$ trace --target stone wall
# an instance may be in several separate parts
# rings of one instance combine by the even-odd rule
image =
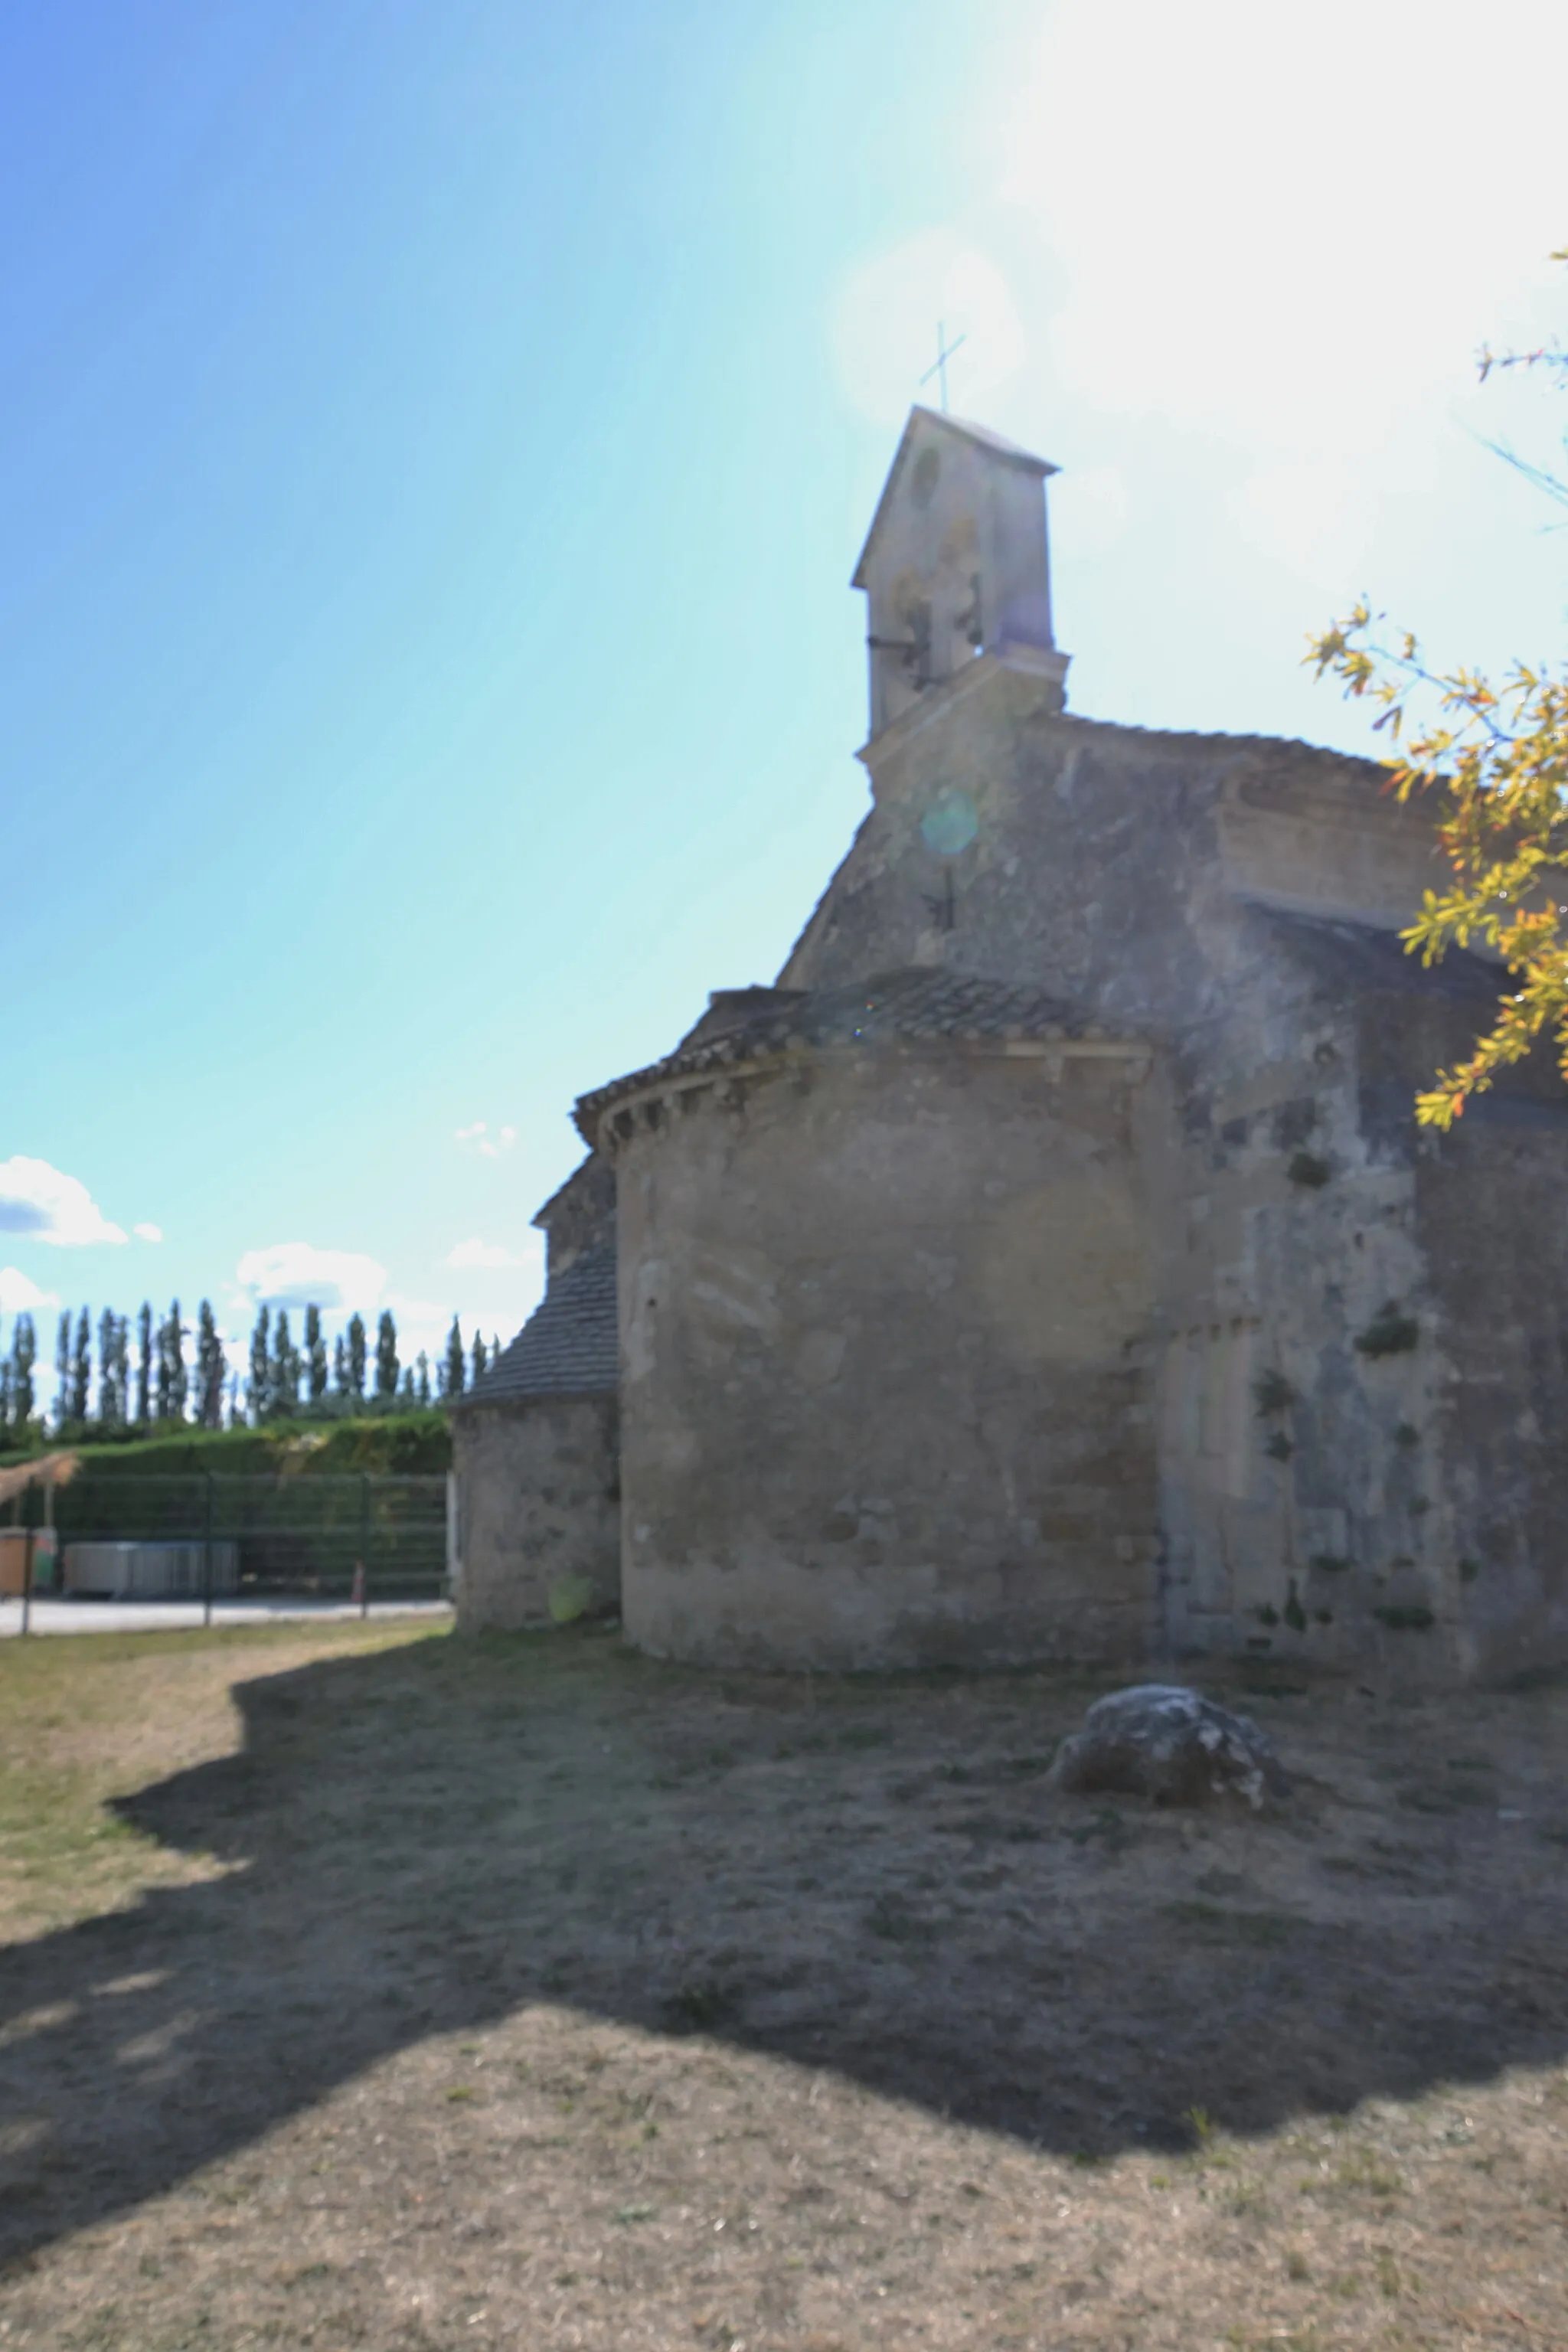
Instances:
[[[1230,1018],[1163,1066],[1171,1149],[1151,1169],[1161,1271],[1160,1449],[1166,1621],[1174,1647],[1300,1655],[1415,1687],[1568,1655],[1568,1604],[1561,1540],[1568,1488],[1552,1437],[1568,1409],[1554,1301],[1568,1272],[1568,1230],[1555,1209],[1568,1180],[1568,1100],[1550,1066],[1515,1071],[1447,1138],[1416,1128],[1413,1094],[1491,1021],[1498,975],[1464,956],[1426,974],[1386,934],[1258,913]]]
[[[620,1520],[616,1401],[611,1396],[531,1397],[490,1403],[453,1416],[454,1458],[459,1500],[458,1618],[468,1631],[512,1629],[549,1620],[552,1592],[566,1579],[586,1579],[597,1610],[618,1606],[620,1583]]]
[[[1397,1341],[1423,1314],[1428,1288],[1408,1166],[1370,1149],[1359,1118],[1355,1016],[1311,1006],[1303,989],[1284,1051],[1239,1050],[1169,1067],[1174,1148],[1165,1154],[1159,1220],[1163,1336],[1158,1386],[1166,1622],[1174,1648],[1294,1655],[1369,1668],[1382,1658],[1391,1629],[1377,1611],[1425,1612],[1430,1638],[1420,1664],[1440,1677],[1458,1664],[1436,1520],[1416,1541],[1408,1512],[1406,1429],[1430,1429],[1440,1377],[1431,1348],[1361,1346],[1391,1308]],[[1251,994],[1259,1034],[1289,980],[1278,970]],[[1391,1663],[1409,1664],[1408,1644]]]
[[[934,683],[945,682],[973,661],[976,647],[1015,643],[1046,655],[1058,685],[1068,664],[1053,648],[1043,476],[1056,469],[1016,451],[1010,462],[940,415],[912,417],[856,573],[856,584],[866,590],[871,735],[876,736],[913,708]]]
[[[816,989],[921,962],[1042,987],[1097,1019],[1164,1037],[1199,1019],[1226,1020],[1237,1008],[1232,981],[1253,954],[1245,910],[1260,903],[1389,927],[1408,919],[1426,886],[1443,879],[1428,811],[1392,801],[1377,765],[1295,743],[1138,731],[1058,715],[1051,684],[988,656],[867,750],[875,801],[848,854],[780,975],[782,985]]]
[[[1060,715],[1054,681],[989,653],[899,715],[868,750],[875,804],[780,978],[785,990],[834,990],[915,965],[1044,991],[1061,1002],[1068,1045],[774,1045],[741,1069],[637,1081],[598,1136],[616,1166],[621,1226],[626,1621],[633,1639],[667,1654],[771,1665],[885,1665],[1133,1654],[1144,1644],[1307,1657],[1426,1685],[1568,1656],[1567,1475],[1557,1467],[1567,1399],[1558,1306],[1568,1268],[1568,1108],[1556,1071],[1517,1072],[1446,1141],[1415,1129],[1413,1094],[1491,1021],[1499,976],[1466,957],[1427,973],[1402,951],[1396,931],[1436,875],[1430,811],[1391,801],[1378,768],[1301,745],[1107,728]]]
[[[1402,950],[1396,929],[1442,873],[1427,807],[1394,802],[1376,766],[1293,743],[1140,733],[1059,716],[1047,684],[986,659],[867,749],[875,804],[781,978],[807,988],[913,961],[1046,985],[1081,1015],[1147,1035],[1154,1071],[1140,1099],[1138,1146],[1153,1272],[1150,1332],[1158,1402],[1163,1618],[1174,1647],[1303,1654],[1420,1683],[1524,1664],[1533,1645],[1568,1655],[1568,1591],[1560,1562],[1568,1486],[1553,1445],[1568,1407],[1557,1318],[1568,1237],[1559,1238],[1568,1110],[1557,1072],[1517,1073],[1447,1141],[1417,1132],[1413,1097],[1494,1017],[1498,974],[1468,957],[1426,972]]]
[[[1430,1342],[1442,1371],[1428,1440],[1412,1454],[1411,1482],[1426,1507],[1415,1525],[1439,1532],[1458,1575],[1451,1591],[1466,1666],[1488,1678],[1568,1663],[1568,1365],[1565,1361],[1564,1303],[1568,1296],[1568,1105],[1562,1079],[1547,1064],[1552,1092],[1546,1102],[1510,1092],[1478,1098],[1454,1133],[1420,1155],[1415,1171],[1415,1227],[1430,1272]]]
[[[624,1613],[629,1637],[655,1654],[721,1663],[843,1668],[1139,1654],[1153,1629],[1154,1469],[1145,1340],[1152,1278],[1132,1153],[1132,1107],[1147,1058],[1117,1046],[976,1048],[952,1045],[916,1050],[815,1052],[641,1102],[618,1152],[623,1380]]]

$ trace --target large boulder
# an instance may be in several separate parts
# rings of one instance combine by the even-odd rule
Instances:
[[[1217,1799],[1238,1798],[1255,1810],[1287,1792],[1289,1784],[1269,1740],[1249,1718],[1228,1711],[1187,1687],[1150,1684],[1117,1691],[1091,1706],[1081,1730],[1063,1742],[1049,1776],[1054,1784],[1071,1793],[1111,1792],[1140,1796],[1157,1805],[1200,1805]]]

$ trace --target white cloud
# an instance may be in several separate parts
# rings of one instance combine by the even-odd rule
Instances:
[[[1359,499],[1343,467],[1308,457],[1258,467],[1228,495],[1226,510],[1240,539],[1263,554],[1280,560],[1300,575],[1316,583],[1329,600],[1343,592],[1347,579],[1360,579],[1373,557],[1367,503]]]
[[[385,1268],[366,1255],[315,1247],[306,1243],[288,1243],[246,1252],[237,1264],[235,1280],[251,1304],[295,1309],[314,1304],[327,1313],[374,1310],[379,1304],[387,1277]]]
[[[481,1119],[466,1128],[456,1130],[455,1139],[460,1148],[475,1155],[491,1159],[499,1158],[515,1145],[517,1135],[516,1128],[504,1124],[492,1132],[487,1121]]]
[[[0,1163],[0,1231],[58,1246],[125,1243],[128,1237],[121,1228],[105,1219],[83,1183],[44,1160],[18,1155]]]
[[[230,1363],[242,1369],[247,1329],[261,1305],[295,1314],[311,1304],[320,1307],[331,1331],[355,1311],[364,1316],[374,1336],[375,1319],[384,1308],[395,1317],[400,1361],[409,1367],[423,1349],[434,1365],[445,1350],[455,1311],[458,1317],[467,1351],[476,1330],[510,1339],[534,1307],[543,1286],[543,1237],[530,1232],[513,1253],[478,1240],[458,1244],[442,1264],[451,1269],[450,1288],[443,1298],[417,1296],[396,1287],[385,1266],[366,1255],[294,1243],[249,1251],[239,1260],[225,1315]]]
[[[456,1244],[442,1263],[452,1268],[481,1268],[493,1269],[517,1265],[524,1262],[501,1244],[486,1243],[476,1236]]]
[[[43,1291],[16,1267],[0,1267],[0,1313],[14,1314],[58,1307],[60,1301],[56,1294]]]
[[[1259,8],[1256,0],[1069,0],[1052,12],[1032,63],[1017,73],[1001,139],[998,194],[1023,212],[1046,245],[1061,295],[1049,334],[1058,381],[1093,404],[1224,436],[1236,448],[1335,463],[1384,484],[1419,482],[1472,371],[1476,346],[1525,333],[1560,287],[1545,257],[1563,237],[1559,95],[1568,65],[1568,16],[1529,0],[1498,0],[1487,21],[1487,54],[1530,59],[1499,108],[1462,91],[1478,22],[1467,0],[1363,0],[1351,50],[1292,10]],[[1297,534],[1306,488],[1276,484],[1258,491],[1254,522],[1277,509],[1288,541]]]
[[[394,1290],[387,1295],[383,1304],[394,1313],[400,1361],[405,1366],[412,1365],[422,1349],[434,1363],[445,1349],[454,1308]]]
[[[851,402],[874,422],[900,423],[912,401],[940,405],[940,384],[935,377],[921,389],[921,379],[934,362],[939,321],[951,346],[961,333],[966,340],[948,366],[950,405],[956,415],[972,416],[1018,372],[1024,354],[1024,339],[1016,306],[1005,276],[992,258],[949,229],[923,232],[865,261],[843,284],[833,310],[832,341],[840,379]]]
[[[1070,561],[1096,557],[1124,537],[1131,506],[1124,478],[1115,467],[1101,464],[1068,470],[1052,487],[1049,499],[1052,555]]]
[[[132,1230],[138,1239],[150,1244],[161,1244],[164,1238],[162,1229],[155,1223],[143,1222],[136,1223]]]

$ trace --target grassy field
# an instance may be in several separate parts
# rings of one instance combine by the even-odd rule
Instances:
[[[1056,1796],[1043,1772],[1097,1685],[1044,1675],[838,1682],[703,1678],[640,1661],[596,1631],[500,1640],[337,1625],[5,1643],[0,1653],[0,2345],[145,2352],[464,2347],[1047,2347],[1541,2348],[1568,2344],[1568,1696],[1557,1690],[1399,1705],[1342,1687],[1248,1694],[1298,1779],[1278,1819],[1182,1818]]]

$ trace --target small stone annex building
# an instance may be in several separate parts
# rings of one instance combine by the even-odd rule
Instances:
[[[1395,936],[1441,868],[1426,811],[1392,799],[1380,767],[1291,740],[1138,730],[1069,715],[1051,618],[1042,461],[973,425],[918,407],[910,416],[854,580],[868,603],[871,808],[774,985],[722,989],[667,1057],[583,1095],[575,1113],[589,1157],[537,1217],[548,1238],[548,1292],[535,1317],[455,1412],[462,1622],[501,1627],[546,1619],[552,1592],[591,1593],[652,1654],[731,1665],[846,1668],[1247,1651],[1367,1664],[1423,1679],[1506,1672],[1568,1656],[1563,1326],[1568,1092],[1552,1068],[1521,1070],[1443,1137],[1415,1128],[1412,1095],[1490,1019],[1499,975],[1470,957],[1425,971]]]

